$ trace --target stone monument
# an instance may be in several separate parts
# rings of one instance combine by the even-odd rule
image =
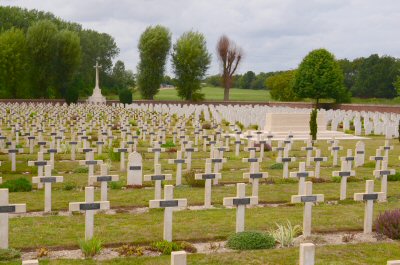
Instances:
[[[87,101],[87,103],[96,104],[106,104],[106,99],[101,93],[101,91],[99,85],[99,74],[98,69],[102,66],[98,64],[98,61],[96,61],[96,65],[94,67],[96,70],[96,83],[92,96],[89,97]]]

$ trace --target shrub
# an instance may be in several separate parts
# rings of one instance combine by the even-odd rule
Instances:
[[[79,168],[75,168],[73,171],[73,173],[88,173],[89,170],[88,167],[77,167]]]
[[[176,147],[175,143],[171,140],[167,141],[166,142],[166,143],[161,145],[161,147],[165,148],[169,148]]]
[[[244,125],[238,121],[235,123],[238,127],[239,127],[242,132],[244,128]]]
[[[42,247],[38,249],[37,250],[37,258],[47,257],[49,253],[49,250],[47,248],[43,247]]]
[[[63,185],[62,189],[66,191],[68,191],[76,189],[77,186],[76,185],[74,182],[65,182]]]
[[[211,124],[207,122],[202,124],[202,129],[211,129]]]
[[[244,232],[240,232],[230,236],[227,242],[227,246],[232,249],[240,250],[259,249],[269,249],[275,247],[275,239],[271,235],[260,232],[254,231],[246,231]]]
[[[97,254],[102,250],[102,241],[96,238],[91,238],[93,239],[82,241],[80,243],[80,248],[86,258],[95,256]]]
[[[310,135],[312,136],[312,140],[317,140],[317,129],[318,131],[317,122],[317,110],[316,108],[312,110],[310,114],[310,119],[309,123],[310,129]]]
[[[119,96],[119,101],[122,103],[127,104],[131,104],[132,102],[132,92],[128,89],[122,89],[121,91],[120,89]]]
[[[136,120],[131,119],[129,122],[130,125],[133,126],[137,126],[137,124]]]
[[[191,170],[184,173],[183,176],[189,186],[196,187],[204,187],[205,183],[205,181],[203,180],[196,180],[195,177],[195,171],[193,170]]]
[[[283,163],[274,163],[276,164],[272,164],[270,167],[270,169],[283,169]]]
[[[122,245],[122,246],[114,250],[121,256],[142,256],[144,253],[144,248],[142,247],[126,244],[127,245]]]
[[[6,188],[10,191],[8,192],[24,192],[31,191],[32,189],[32,185],[29,180],[28,180],[24,178],[20,178],[16,179],[13,179],[5,181],[4,183],[0,185],[0,188]]]
[[[269,233],[274,237],[275,241],[280,243],[282,247],[289,247],[293,245],[294,241],[295,238],[302,233],[302,227],[298,225],[292,226],[291,222],[288,219],[286,225],[284,224],[276,224],[277,229]]]
[[[357,182],[364,181],[353,176],[352,176],[347,178],[347,182]],[[331,178],[331,181],[334,183],[340,183],[341,181],[341,177],[337,176],[335,176]]]
[[[389,175],[388,177],[388,181],[400,181],[400,173],[397,173],[393,175]]]
[[[119,190],[123,188],[124,187],[124,183],[121,181],[113,181],[111,182],[110,183],[110,189],[117,190]]]
[[[196,253],[197,251],[196,247],[192,244],[190,242],[182,241],[183,242],[179,242],[179,244],[182,250],[183,250],[189,253]]]
[[[256,124],[253,124],[249,126],[249,129],[256,130],[260,129],[258,128],[260,127]]]
[[[8,249],[0,249],[0,261],[9,261],[18,259],[21,257],[21,253],[18,250],[10,248]]]
[[[170,255],[172,251],[176,251],[181,250],[181,246],[178,244],[174,242],[165,241],[165,240],[163,241],[155,242],[151,244],[150,248],[154,251],[156,251],[160,252],[164,255]]]
[[[108,152],[109,158],[112,161],[120,161],[120,153],[114,152],[113,153],[113,148],[109,148]]]
[[[385,235],[390,238],[393,239],[400,239],[400,209],[394,209],[396,210],[388,211],[383,212],[385,213],[380,213],[378,217],[376,218],[375,223],[376,232]]]

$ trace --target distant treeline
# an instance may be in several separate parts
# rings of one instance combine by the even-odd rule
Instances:
[[[102,66],[100,77],[101,86],[105,93],[117,93],[120,89],[124,89],[134,84],[134,76],[132,72],[126,70],[123,62],[117,61],[113,66],[113,59],[118,55],[119,50],[112,36],[92,30],[85,29],[79,24],[65,21],[56,17],[51,13],[24,9],[16,7],[0,7],[0,97],[5,98],[64,98],[71,99],[91,94],[95,81],[95,71],[93,67],[97,59]]]
[[[363,57],[352,60],[344,59],[336,60],[342,70],[344,78],[344,85],[347,90],[353,97],[368,98],[392,98],[400,96],[400,59],[389,56],[381,56],[374,54],[367,57]],[[254,72],[249,71],[242,75],[235,75],[233,87],[247,89],[269,89],[272,97],[277,100],[286,101],[294,101],[298,99],[292,89],[295,77],[296,69],[294,70],[271,72],[255,74]],[[214,86],[221,86],[221,78],[218,74],[207,77],[204,81],[207,85]]]

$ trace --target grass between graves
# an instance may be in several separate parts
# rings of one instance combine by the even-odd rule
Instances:
[[[386,264],[387,260],[393,260],[400,259],[400,243],[396,242],[392,243],[382,243],[358,244],[327,246],[317,246],[316,250],[315,265],[367,265]],[[245,264],[258,265],[291,265],[298,264],[299,256],[299,249],[297,248],[275,249],[271,250],[237,251],[226,253],[196,254],[192,254],[187,257],[188,265],[241,265]],[[117,265],[170,265],[170,256],[160,256],[158,257],[145,257],[119,258],[106,261],[84,260],[40,260],[40,264],[61,265],[106,265],[110,264]],[[19,265],[20,261],[16,262],[8,262],[6,264]]]
[[[78,241],[84,236],[84,214],[79,214],[71,216],[55,216],[14,218],[10,219],[10,246],[16,248],[35,248],[45,246],[76,246]],[[162,240],[163,222],[163,211],[159,209],[153,209],[146,213],[138,214],[118,213],[114,215],[99,214],[95,215],[95,235],[106,244],[123,243],[128,242],[138,244],[145,244],[155,241]],[[235,231],[235,209],[215,209],[211,210],[201,211],[190,210],[175,212],[173,218],[173,228],[174,240],[183,240],[192,242],[225,239]],[[322,204],[313,208],[313,231],[325,232],[357,230],[362,230],[364,211],[364,203],[352,203],[336,205]],[[297,205],[290,207],[259,207],[247,209],[246,214],[246,230],[253,230],[268,231],[275,228],[275,223],[283,223],[290,219],[292,224],[302,224],[303,205]],[[381,211],[398,208],[400,202],[379,203],[375,205],[375,217]]]

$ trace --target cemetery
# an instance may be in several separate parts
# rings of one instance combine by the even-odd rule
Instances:
[[[393,0],[389,6],[376,1],[256,1],[172,1],[59,1],[10,0],[0,2],[0,264],[21,265],[131,265],[360,265],[400,265],[400,60],[396,57],[397,27],[398,4]]]
[[[270,120],[274,113],[290,116],[294,113],[308,113],[309,109],[240,105],[96,104],[0,103],[1,182],[1,250],[18,252],[18,258],[6,264],[38,264],[85,264],[121,264],[315,264],[328,264],[332,261],[338,264],[383,264],[400,258],[398,234],[389,233],[391,224],[384,215],[395,215],[400,204],[399,147],[397,127],[400,119],[399,114],[319,109],[322,134],[315,141],[307,136],[306,129],[297,131],[281,127]],[[248,245],[246,236],[254,239],[254,246]],[[306,128],[308,115],[303,115]]]

